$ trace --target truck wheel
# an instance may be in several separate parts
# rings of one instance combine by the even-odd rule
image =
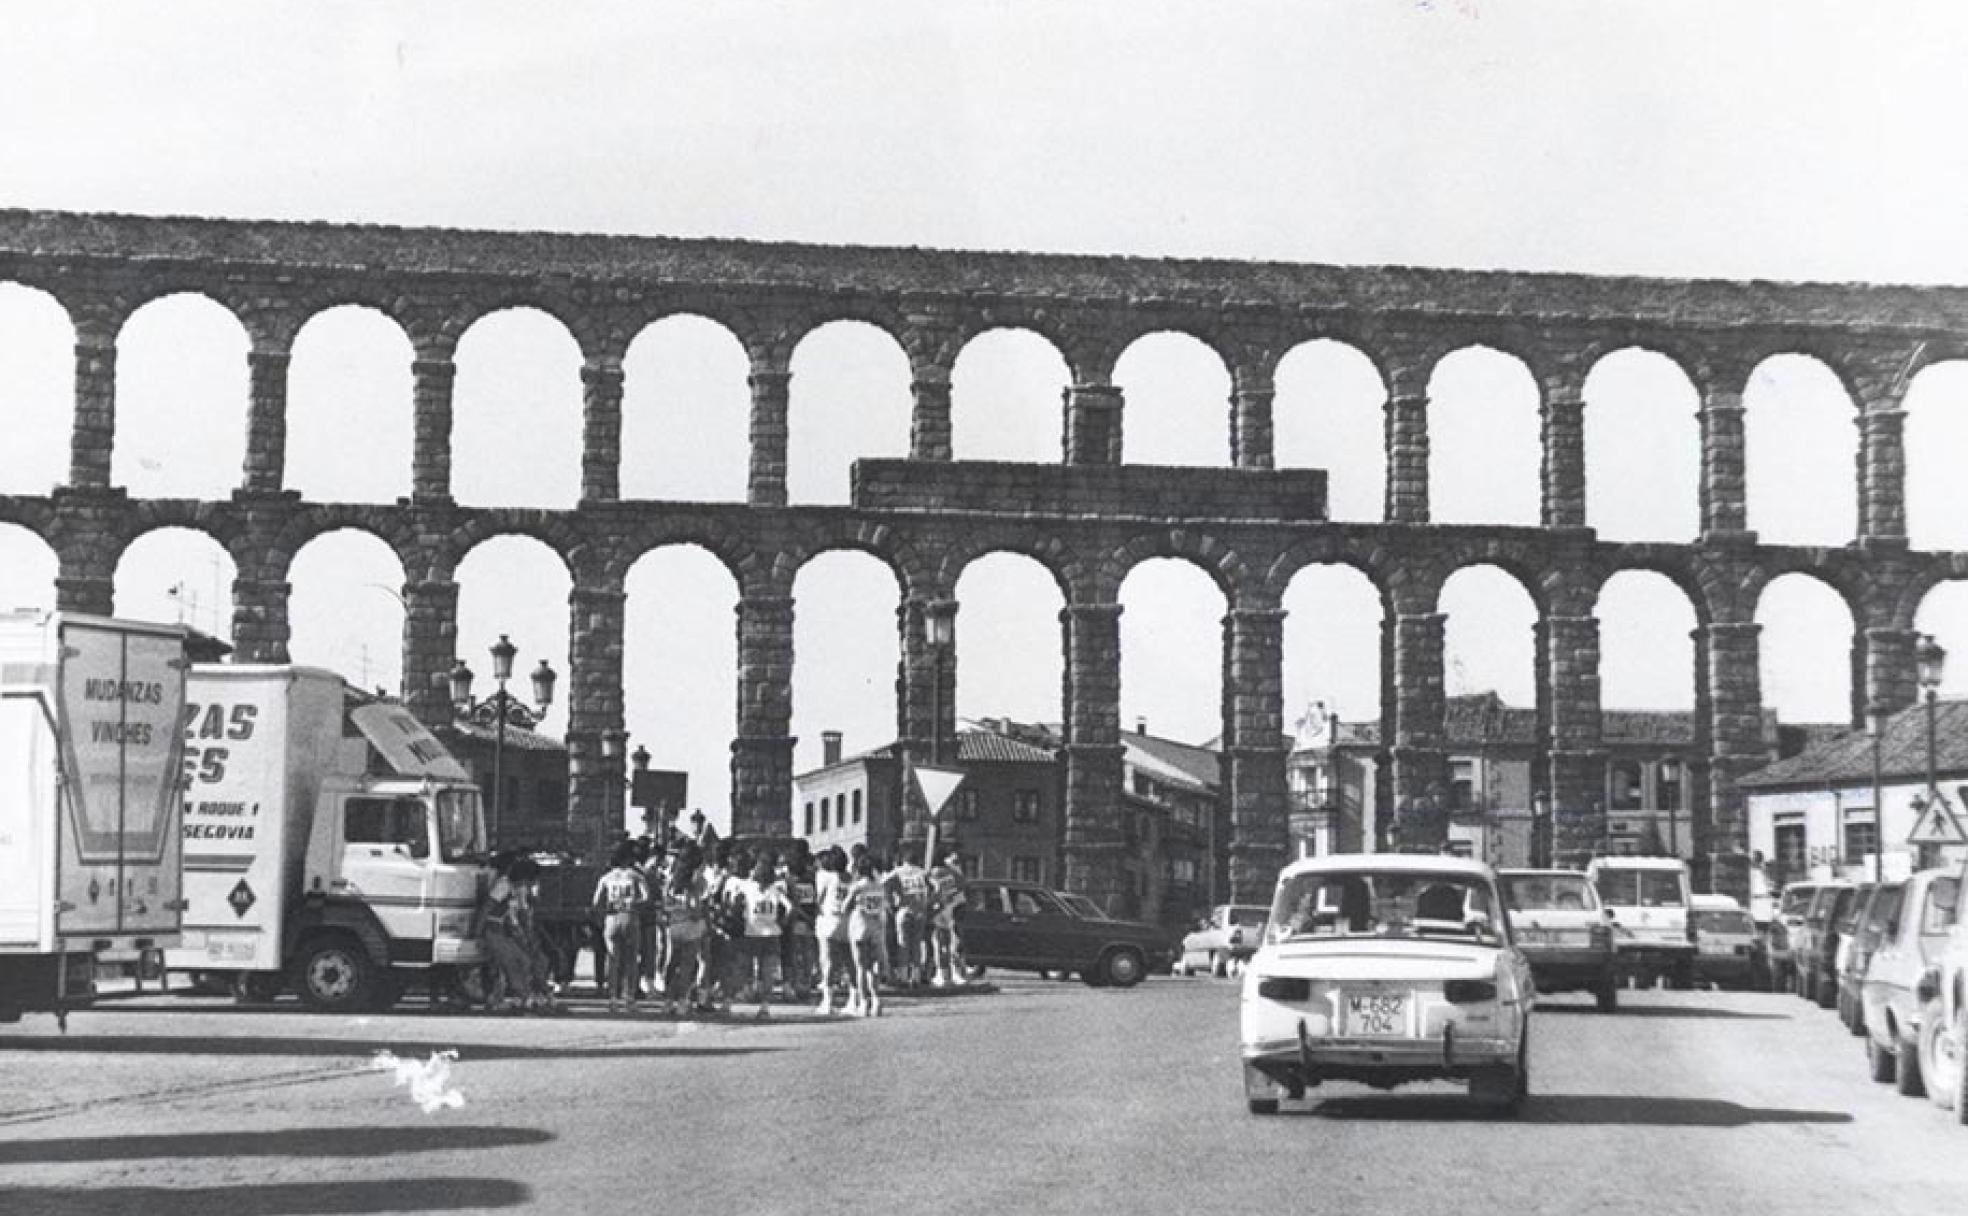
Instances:
[[[1146,973],[1146,964],[1140,952],[1130,947],[1119,947],[1109,952],[1098,964],[1106,985],[1117,988],[1130,988],[1141,982]]]
[[[357,941],[346,936],[316,937],[305,944],[295,965],[294,986],[305,1003],[318,1010],[340,1012],[364,1008],[377,993],[380,979],[376,967]]]

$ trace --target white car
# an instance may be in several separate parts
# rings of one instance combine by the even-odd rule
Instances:
[[[1268,908],[1263,905],[1221,905],[1213,909],[1208,920],[1184,938],[1175,971],[1186,976],[1201,971],[1214,976],[1225,976],[1256,951],[1268,914]]]
[[[1938,955],[1923,1007],[1919,1056],[1927,1095],[1940,1107],[1951,1110],[1957,1123],[1968,1125],[1968,1038],[1968,898],[1962,897],[1968,889],[1968,865],[1953,870],[1956,880],[1951,890],[1943,890],[1942,911],[1949,934]]]
[[[1880,940],[1872,952],[1860,988],[1868,1060],[1872,1078],[1880,1083],[1896,1082],[1901,1093],[1915,1097],[1924,1091],[1928,1019],[1938,1019],[1938,1002],[1935,998],[1936,962],[1945,944],[1954,905],[1956,879],[1950,871],[1922,870],[1903,883],[1889,886]]]
[[[1528,962],[1515,947],[1493,871],[1480,862],[1443,856],[1363,854],[1326,856],[1293,862],[1280,876],[1263,942],[1245,971],[1241,1006],[1241,1055],[1248,1107],[1253,1114],[1275,1114],[1284,1098],[1295,1100],[1328,1080],[1358,1081],[1382,1089],[1425,1079],[1465,1079],[1475,1100],[1505,1113],[1517,1111],[1529,1091],[1529,1019],[1536,995]]]

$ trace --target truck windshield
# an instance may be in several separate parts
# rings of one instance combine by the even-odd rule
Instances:
[[[486,853],[478,795],[475,790],[440,790],[437,794],[437,818],[441,859],[448,862],[468,860]]]
[[[1356,937],[1455,938],[1491,942],[1500,941],[1489,884],[1477,876],[1456,873],[1346,871],[1302,874],[1281,885],[1270,914],[1272,940],[1309,937]]]
[[[1603,902],[1609,905],[1633,907],[1674,907],[1686,904],[1680,871],[1667,870],[1609,868],[1598,872],[1594,881]]]

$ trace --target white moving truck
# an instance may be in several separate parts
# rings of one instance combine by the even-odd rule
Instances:
[[[17,1021],[25,1011],[51,1011],[66,1025],[66,1010],[94,996],[97,966],[142,961],[177,941],[183,905],[180,828],[181,721],[186,681],[185,628],[68,613],[17,612],[0,615],[0,1022]]]
[[[182,946],[167,953],[168,967],[229,985],[242,997],[270,998],[289,985],[312,1007],[334,1010],[388,1007],[412,980],[439,986],[483,961],[472,921],[485,877],[486,841],[478,790],[463,767],[402,705],[382,701],[350,707],[342,679],[329,671],[289,665],[199,664],[191,672],[184,721],[184,765],[189,781],[184,813],[186,910]]]

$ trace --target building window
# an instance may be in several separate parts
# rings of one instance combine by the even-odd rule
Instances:
[[[1152,783],[1146,774],[1136,772],[1134,776],[1133,787],[1134,793],[1140,796],[1147,797],[1152,796]]]
[[[1198,872],[1198,867],[1195,860],[1187,858],[1171,858],[1169,864],[1169,872],[1171,880],[1180,883],[1193,884],[1196,880]]]
[[[1808,871],[1806,855],[1806,826],[1801,822],[1777,823],[1774,828],[1775,861],[1777,872],[1776,879],[1781,882],[1803,877]]]
[[[959,854],[958,864],[959,870],[967,880],[972,880],[980,879],[983,875],[982,859],[979,855],[969,852]]]
[[[1013,856],[1010,862],[1010,876],[1013,880],[1036,883],[1042,881],[1040,861],[1037,857],[1027,856]]]
[[[1682,764],[1675,760],[1663,760],[1657,768],[1657,803],[1661,809],[1672,811],[1683,809],[1682,786]]]
[[[815,829],[815,804],[809,800],[804,804],[804,819],[805,825],[804,834],[811,836]]]
[[[1609,793],[1608,809],[1612,811],[1635,811],[1643,808],[1644,803],[1642,771],[1639,763],[1628,761],[1617,761],[1608,767]]]
[[[1450,810],[1454,812],[1466,812],[1475,808],[1475,770],[1473,760],[1453,760],[1452,765],[1452,775],[1450,795]]]
[[[957,807],[959,818],[963,820],[976,820],[979,815],[979,800],[975,789],[960,789],[957,794]]]
[[[834,825],[834,800],[830,798],[821,798],[820,803],[820,830],[824,832]]]
[[[851,792],[852,812],[852,823],[859,825],[862,821],[862,791],[857,788]]]
[[[1040,797],[1038,790],[1021,789],[1014,792],[1013,818],[1015,822],[1028,824],[1038,822]]]
[[[1877,828],[1869,813],[1864,820],[1848,818],[1843,826],[1844,836],[1844,859],[1849,863],[1856,863],[1875,852],[1877,845]]]

